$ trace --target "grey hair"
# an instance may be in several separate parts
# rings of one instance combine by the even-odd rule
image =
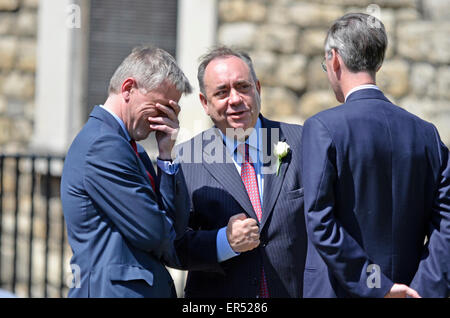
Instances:
[[[204,77],[206,68],[211,61],[218,58],[224,58],[232,56],[236,56],[242,60],[246,63],[250,70],[251,76],[255,83],[257,82],[257,77],[253,65],[253,63],[248,53],[224,46],[217,46],[219,47],[214,47],[207,53],[200,57],[200,64],[198,68],[197,80],[198,78],[200,92],[205,95]]]
[[[159,48],[151,46],[140,46],[134,48],[130,54],[126,57],[116,70],[110,81],[109,88],[109,93],[119,93],[123,82],[130,77],[135,79],[139,88],[148,92],[157,87],[166,81],[172,84],[180,93],[188,94],[192,92],[192,88],[187,78],[174,59],[169,53]]]
[[[358,72],[365,71],[374,75],[381,66],[384,59],[388,41],[384,25],[376,17],[362,13],[349,13],[340,18],[335,21],[328,31],[325,42],[325,51],[328,56],[331,50],[334,49],[339,53],[348,69],[352,72]]]

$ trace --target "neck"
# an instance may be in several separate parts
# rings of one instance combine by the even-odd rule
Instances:
[[[109,95],[103,106],[105,108],[116,114],[122,121],[124,121],[120,100],[118,96],[119,95],[110,94],[112,95]]]
[[[348,92],[354,88],[361,85],[371,84],[376,85],[375,77],[370,74],[366,72],[362,72],[354,73],[348,72],[344,78],[342,79],[341,84],[342,92],[344,97],[347,96]]]

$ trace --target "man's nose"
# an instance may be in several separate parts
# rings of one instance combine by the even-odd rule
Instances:
[[[234,89],[231,89],[229,99],[229,104],[232,105],[237,105],[241,103],[242,101],[241,97],[238,91]]]

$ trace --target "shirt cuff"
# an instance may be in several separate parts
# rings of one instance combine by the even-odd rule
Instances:
[[[177,173],[178,172],[179,164],[171,161],[162,160],[158,158],[157,159],[157,166],[164,172],[169,175],[173,175]]]
[[[217,251],[217,256],[218,262],[222,262],[239,255],[241,253],[236,253],[231,247],[226,236],[226,227],[224,227],[218,230],[216,241]]]

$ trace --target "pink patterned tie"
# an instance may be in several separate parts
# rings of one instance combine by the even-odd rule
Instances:
[[[244,154],[244,161],[241,166],[241,178],[243,182],[254,210],[256,213],[259,222],[261,222],[262,216],[262,210],[260,197],[256,174],[255,169],[253,165],[250,161],[249,150],[249,146],[246,142],[244,151],[242,151],[242,143],[239,147],[239,151]],[[269,295],[267,283],[264,271],[264,268],[262,268],[261,273],[261,283],[259,295],[260,298],[269,298]]]

